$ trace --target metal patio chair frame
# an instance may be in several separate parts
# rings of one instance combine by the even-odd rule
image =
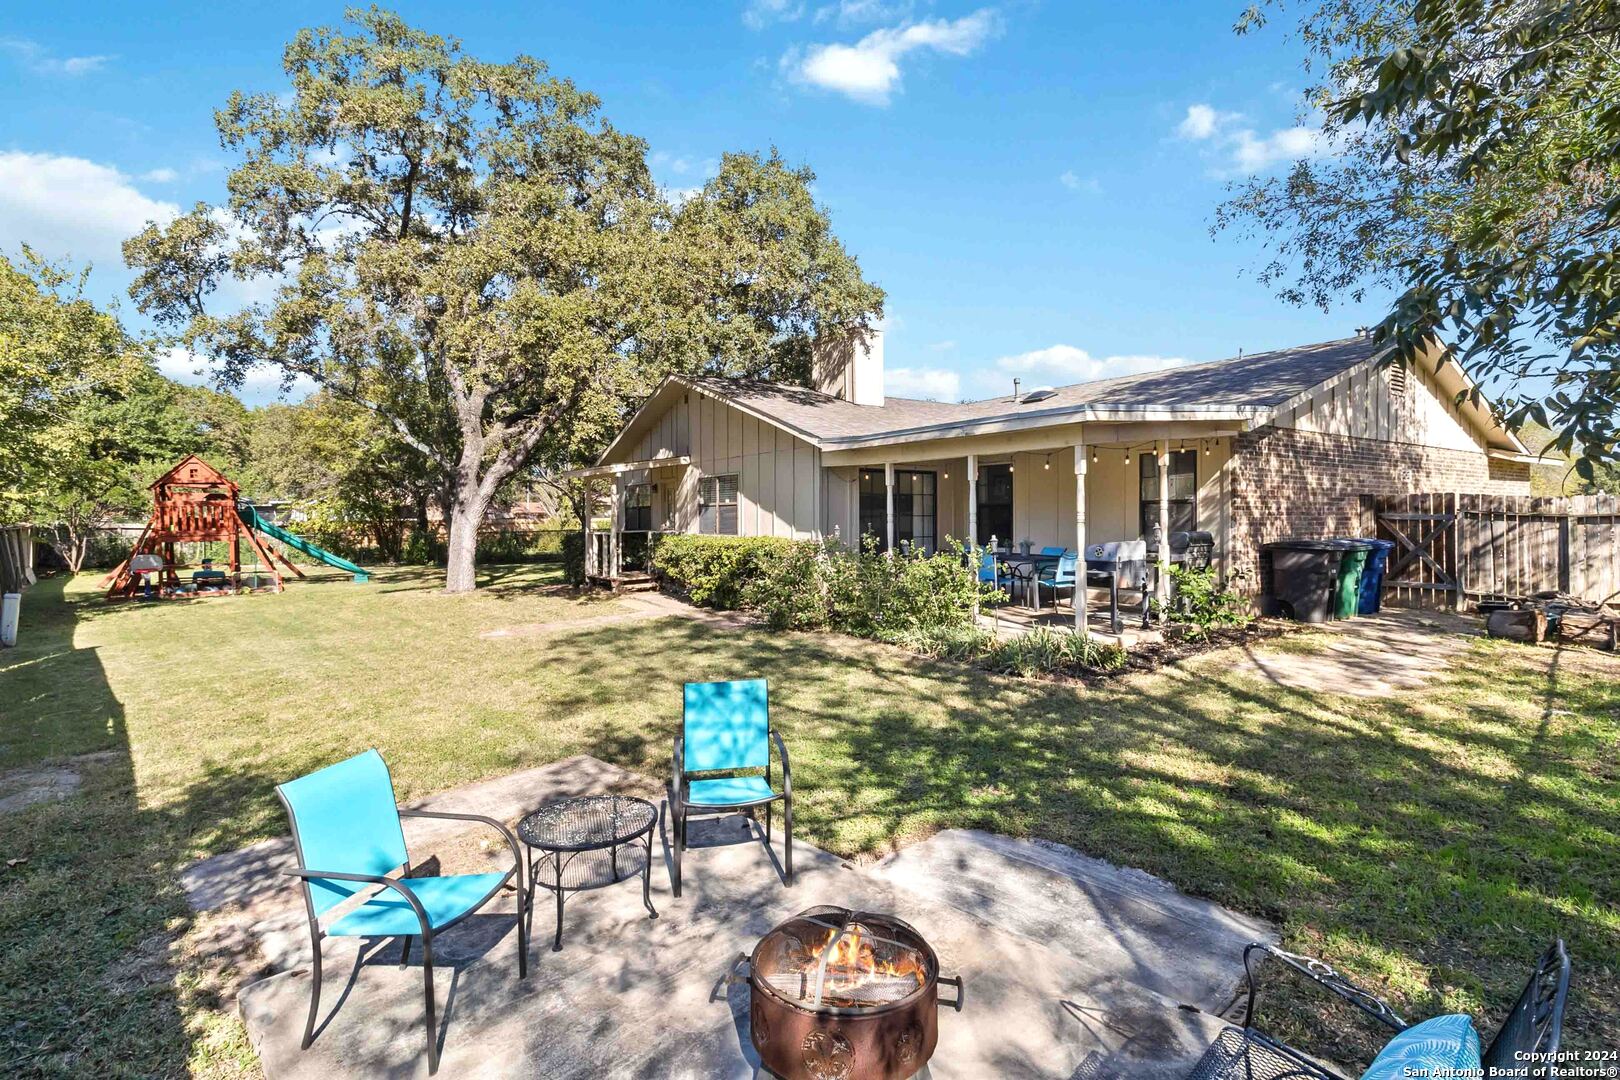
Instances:
[[[1280,963],[1285,971],[1296,974],[1350,1004],[1396,1034],[1411,1026],[1383,1000],[1358,986],[1321,960],[1289,953],[1265,943],[1251,943],[1244,951],[1247,998],[1244,1026],[1226,1028],[1195,1065],[1187,1080],[1348,1080],[1342,1075],[1256,1027],[1259,984],[1252,959],[1257,954]],[[1555,940],[1537,961],[1521,995],[1481,1057],[1485,1077],[1502,1076],[1552,1078],[1551,1059],[1558,1050],[1570,976],[1570,964],[1563,940]],[[1516,1055],[1531,1052],[1539,1056],[1532,1062],[1516,1061]]]
[[[445,932],[477,912],[516,879],[519,978],[526,978],[528,948],[525,917],[528,899],[523,880],[520,850],[516,836],[500,821],[481,815],[409,809],[393,805],[397,817],[475,822],[495,828],[506,840],[515,863],[487,893],[458,915],[436,926],[411,886],[411,880],[409,855],[399,867],[400,877],[307,868],[297,813],[281,784],[275,791],[289,817],[297,865],[284,872],[300,881],[311,937],[312,954],[310,1003],[300,1049],[307,1049],[314,1039],[322,982],[322,942],[330,933],[319,924],[321,915],[342,906],[345,900],[317,909],[311,883],[323,880],[381,887],[379,891],[371,894],[355,910],[391,891],[401,897],[417,918],[420,933],[416,935],[342,935],[337,936],[401,936],[401,967],[408,963],[411,936],[422,938],[426,1035],[430,1074],[437,1072],[439,1062],[432,945],[434,935]],[[391,772],[375,749],[334,764],[343,765],[374,754],[383,770],[393,799]]]
[[[690,817],[719,816],[765,808],[765,843],[771,845],[773,806],[779,800],[784,807],[784,883],[790,887],[794,884],[792,784],[789,754],[780,733],[770,724],[768,682],[763,679],[704,683],[687,683],[683,689],[683,714],[681,730],[674,735],[670,795],[670,818],[674,834],[672,838],[672,894],[679,899],[682,888],[682,852],[687,848],[687,827]],[[746,693],[758,692],[767,738],[763,760],[688,772],[686,766],[686,739],[687,717],[693,706],[692,693],[694,687],[726,687]],[[733,773],[762,768],[766,785],[772,788],[770,796],[722,804],[688,802],[691,779],[708,779],[713,772]],[[782,790],[774,790],[770,745],[774,745],[781,761]]]

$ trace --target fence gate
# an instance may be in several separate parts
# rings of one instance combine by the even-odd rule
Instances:
[[[1604,495],[1554,498],[1443,493],[1421,493],[1395,496],[1370,496],[1363,498],[1364,514],[1376,528],[1376,535],[1395,544],[1386,573],[1384,592],[1387,602],[1416,606],[1459,607],[1468,601],[1521,599],[1542,591],[1559,590],[1593,602],[1620,599],[1620,497]]]

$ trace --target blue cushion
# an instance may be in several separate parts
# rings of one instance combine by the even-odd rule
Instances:
[[[684,688],[683,750],[685,772],[697,772],[735,770],[766,767],[769,759],[769,725],[766,682],[762,679],[711,683],[687,683]]]
[[[384,876],[406,863],[407,852],[389,773],[379,753],[373,749],[278,786],[277,790],[288,807],[304,866],[312,870]],[[368,886],[332,880],[310,881],[311,894],[318,914]]]
[[[1481,1067],[1480,1041],[1470,1017],[1462,1014],[1448,1014],[1420,1022],[1398,1034],[1386,1044],[1363,1075],[1361,1080],[1401,1080],[1420,1075],[1438,1075],[1437,1070],[1477,1069]]]
[[[430,927],[437,929],[474,909],[501,884],[506,874],[495,873],[402,879],[421,903],[428,916]],[[399,893],[391,889],[384,889],[356,910],[336,920],[328,929],[328,934],[342,936],[395,936],[421,934],[420,922],[412,908]]]
[[[686,799],[689,804],[703,806],[730,806],[770,800],[779,797],[762,776],[746,776],[733,778],[694,780],[690,782],[690,792]]]

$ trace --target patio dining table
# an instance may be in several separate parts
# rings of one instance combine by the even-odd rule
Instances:
[[[997,560],[1008,567],[1013,583],[1024,590],[1027,606],[1039,610],[1039,594],[1038,583],[1043,573],[1050,567],[1055,570],[1062,556],[1031,553],[1012,552],[998,555]],[[1119,574],[1117,565],[1107,560],[1086,559],[1086,588],[1108,587],[1110,594],[1109,612],[1111,629],[1118,634],[1122,628],[1119,600]],[[1143,626],[1147,626],[1148,612],[1144,593]]]

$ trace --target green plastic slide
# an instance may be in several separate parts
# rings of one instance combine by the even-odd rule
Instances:
[[[262,518],[250,504],[238,504],[238,512],[244,524],[316,560],[351,573],[355,582],[362,583],[369,581],[369,572],[354,563],[337,556],[282,528]]]

